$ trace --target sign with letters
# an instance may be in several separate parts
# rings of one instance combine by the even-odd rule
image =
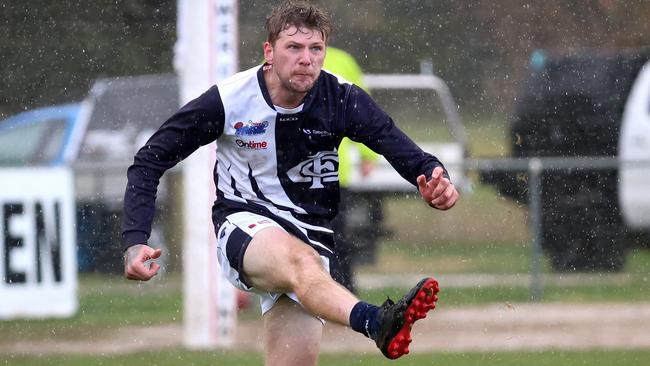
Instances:
[[[72,173],[67,168],[2,168],[0,172],[0,319],[23,318],[62,317],[74,315],[78,307],[76,294],[77,286],[74,192],[74,184]]]

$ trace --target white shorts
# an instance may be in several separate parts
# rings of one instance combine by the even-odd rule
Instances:
[[[227,279],[237,288],[245,291],[254,292],[260,295],[261,299],[261,309],[263,314],[270,310],[281,296],[285,295],[298,303],[300,303],[295,293],[282,293],[270,292],[254,288],[243,272],[243,260],[244,254],[249,244],[253,238],[259,231],[271,227],[276,227],[286,231],[284,228],[275,221],[267,217],[261,215],[248,212],[239,212],[234,214],[228,215],[219,228],[217,234],[217,254],[219,263],[222,271]],[[330,269],[330,259],[321,255],[324,269],[329,273]]]

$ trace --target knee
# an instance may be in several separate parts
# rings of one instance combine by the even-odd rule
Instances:
[[[305,248],[292,252],[290,259],[290,264],[292,268],[292,272],[295,274],[294,279],[294,288],[312,277],[316,276],[324,271],[322,261],[318,253],[310,247],[305,246]]]

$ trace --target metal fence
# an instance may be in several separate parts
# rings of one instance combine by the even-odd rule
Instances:
[[[542,255],[542,190],[542,173],[547,170],[587,169],[592,170],[608,170],[617,169],[622,167],[650,169],[650,160],[623,161],[615,157],[534,157],[530,158],[473,159],[469,159],[463,162],[463,166],[466,171],[488,172],[501,171],[528,171],[528,194],[529,204],[528,208],[529,222],[529,228],[531,235],[532,246],[531,259],[531,281],[530,285],[531,297],[533,301],[541,300],[543,292],[541,269]],[[650,170],[648,170],[648,181],[650,182]]]

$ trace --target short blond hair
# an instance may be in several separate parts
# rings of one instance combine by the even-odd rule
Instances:
[[[332,30],[332,24],[328,14],[323,10],[312,4],[306,1],[289,0],[285,0],[273,10],[266,20],[267,36],[267,41],[273,46],[282,31],[293,26],[299,29],[306,28],[316,30],[320,32],[325,42],[327,42],[328,37]]]

